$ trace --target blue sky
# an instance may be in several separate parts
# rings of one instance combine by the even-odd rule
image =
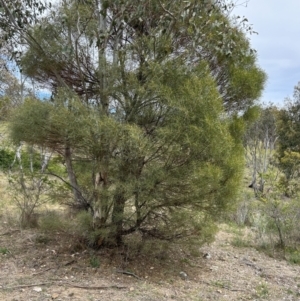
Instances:
[[[300,0],[287,0],[283,1],[275,0],[249,0],[244,4],[240,4],[234,9],[233,14],[246,17],[253,26],[254,30],[260,34],[250,36],[251,46],[257,50],[258,60],[259,65],[268,74],[268,80],[263,94],[261,98],[261,102],[266,103],[272,102],[278,105],[283,105],[285,97],[292,97],[294,87],[300,80]],[[239,3],[245,2],[242,0]]]

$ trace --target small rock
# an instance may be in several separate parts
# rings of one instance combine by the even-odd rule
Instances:
[[[59,296],[59,294],[55,293],[51,295],[51,297],[53,300],[58,298]]]
[[[188,275],[184,272],[182,270],[179,274],[179,276],[182,278],[180,279],[187,280]]]
[[[38,292],[42,292],[42,288],[40,287],[33,287],[33,291]]]
[[[129,291],[130,289],[130,291],[134,291],[134,287],[130,287]]]

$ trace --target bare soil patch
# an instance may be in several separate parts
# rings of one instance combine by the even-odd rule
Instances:
[[[161,257],[140,255],[135,258],[126,255],[124,250],[102,250],[96,251],[84,248],[74,242],[73,238],[61,233],[44,234],[36,230],[23,230],[7,228],[4,223],[0,229],[0,300],[38,300],[42,301],[51,300],[106,300],[115,301],[120,300],[143,301],[166,300],[263,300],[300,300],[300,266],[290,264],[283,260],[274,259],[252,248],[245,248],[235,247],[231,244],[234,234],[222,227],[217,236],[215,242],[200,249],[201,257],[193,257],[178,249],[178,253],[162,254]],[[180,278],[180,272],[184,272],[188,275],[185,279]],[[209,258],[202,257],[207,253]]]

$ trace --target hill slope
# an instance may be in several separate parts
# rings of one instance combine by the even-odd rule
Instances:
[[[137,301],[172,300],[272,300],[300,300],[300,266],[290,264],[283,260],[276,260],[251,248],[242,248],[233,246],[231,242],[234,236],[227,227],[222,226],[213,244],[201,248],[201,254],[209,253],[209,258],[200,257],[196,258],[181,253],[181,257],[173,259],[163,258],[150,260],[130,258],[126,265],[120,266],[120,257],[123,251],[117,252],[105,250],[96,252],[82,249],[76,251],[67,237],[60,233],[54,233],[50,236],[43,235],[35,230],[24,230],[1,228],[0,235],[0,300],[108,300],[112,301],[123,300]],[[187,279],[183,280],[179,275],[181,271],[187,273]]]

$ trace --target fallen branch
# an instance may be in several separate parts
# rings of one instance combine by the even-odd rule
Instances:
[[[59,284],[59,285],[63,286],[66,284],[67,284],[67,286],[75,288],[91,290],[97,290],[114,289],[125,289],[128,287],[124,286],[119,286],[115,285],[107,286],[84,286],[78,285],[68,283]]]
[[[76,262],[76,260],[72,260],[70,261],[65,263],[64,266],[68,266]]]
[[[25,288],[38,286],[42,286],[50,284],[53,284],[53,282],[46,282],[42,283],[28,284],[14,286],[8,287],[1,287],[1,289],[6,290],[14,289]]]
[[[31,276],[35,276],[43,273],[52,269],[54,268],[48,268],[46,269],[32,274]]]
[[[13,229],[15,230],[11,230],[7,232],[0,234],[0,236],[10,235],[14,233],[22,231],[19,229]]]
[[[122,270],[118,270],[115,272],[120,273],[131,276],[140,280],[142,280],[140,277],[133,273],[128,271]]]
[[[0,287],[3,290],[10,290],[23,288],[34,287],[42,286],[47,285],[52,285],[65,286],[82,289],[91,290],[97,290],[116,289],[125,289],[128,287],[124,286],[119,286],[115,285],[107,286],[85,286],[68,283],[47,282],[46,282],[42,283],[27,284],[14,286],[6,287]]]

